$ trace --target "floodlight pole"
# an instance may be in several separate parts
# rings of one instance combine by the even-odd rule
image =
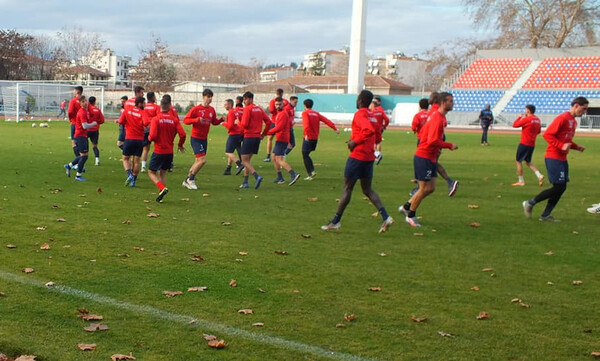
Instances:
[[[20,94],[19,88],[19,84],[17,81],[16,86],[16,119],[16,123],[19,123],[19,92]]]
[[[347,91],[348,94],[356,94],[363,90],[364,86],[364,80],[366,64],[365,48],[366,28],[366,0],[353,0],[353,7],[351,29],[351,39],[349,59],[349,65]]]

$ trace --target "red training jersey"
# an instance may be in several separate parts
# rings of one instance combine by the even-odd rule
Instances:
[[[243,112],[241,126],[243,130],[244,137],[249,138],[258,138],[266,134],[271,123],[271,121],[263,109],[255,104],[250,104],[245,107]],[[264,122],[265,126],[264,130],[261,134],[261,122]]]
[[[126,107],[125,110],[121,115],[118,121],[120,124],[124,125],[126,134],[126,139],[131,140],[144,140],[144,129],[149,123],[148,119],[145,112],[141,109],[135,107],[128,112]]]
[[[80,107],[79,110],[76,115],[75,120],[75,127],[74,138],[77,137],[86,137],[87,139],[87,134],[88,130],[83,128],[83,123],[91,123],[88,110]]]
[[[535,145],[537,135],[541,132],[541,121],[537,116],[533,115],[522,117],[518,117],[513,124],[513,128],[522,128],[521,134],[521,138],[520,143],[529,146],[534,147]]]
[[[187,114],[183,120],[183,123],[187,125],[192,125],[191,137],[199,139],[207,139],[211,124],[215,125],[219,125],[221,122],[221,120],[217,119],[215,109],[209,105],[205,107],[205,106],[201,104],[192,108]]]
[[[161,111],[160,106],[155,103],[151,103],[149,102],[145,104],[144,111],[146,114],[147,118],[151,120],[152,119],[158,115]]]
[[[306,109],[302,114],[302,120],[304,131],[304,139],[309,140],[318,140],[320,129],[320,122],[324,123],[335,131],[337,131],[335,124],[325,117],[318,112],[311,109]]]
[[[543,136],[548,143],[546,150],[545,157],[559,160],[566,161],[569,150],[564,151],[561,149],[565,143],[571,143],[571,148],[576,150],[581,148],[577,144],[572,141],[577,125],[577,121],[569,112],[565,112],[556,117],[543,134]]]
[[[71,123],[71,124],[75,124],[77,115],[79,110],[81,107],[78,96],[75,96],[70,100],[67,112],[68,117]]]
[[[421,130],[420,142],[418,146],[415,155],[429,160],[435,163],[442,148],[452,148],[453,144],[444,141],[444,129],[447,123],[446,118],[442,113],[437,110],[429,115],[429,119],[425,124]]]
[[[154,142],[154,153],[161,154],[173,154],[173,147],[175,135],[178,134],[179,138],[178,146],[182,147],[186,139],[186,133],[181,124],[178,117],[173,116],[170,111],[166,112],[161,112],[150,120],[150,126],[149,141]]]
[[[94,105],[88,104],[89,120],[90,123],[96,122],[98,124],[97,125],[91,128],[87,129],[88,133],[90,131],[98,131],[101,123],[102,125],[105,121],[104,117],[100,109]]]
[[[376,119],[378,123],[381,130],[385,130],[389,124],[390,121],[389,118],[385,112],[385,111],[381,105],[379,105],[372,110],[373,115]]]
[[[411,128],[418,138],[420,139],[421,130],[427,121],[428,119],[429,114],[428,110],[424,109],[414,115],[412,123]]]
[[[351,139],[356,145],[350,154],[350,157],[362,161],[374,161],[375,157],[374,150],[376,134],[377,120],[372,116],[372,112],[367,108],[360,108],[354,115],[351,128],[352,128]]]
[[[227,115],[226,120],[223,124],[228,129],[228,135],[240,135],[244,133],[240,125],[242,114],[243,116],[243,107],[230,108]]]
[[[275,99],[277,98],[270,99],[268,111],[269,109],[269,114],[271,114],[271,118],[272,122],[275,122],[275,118],[277,114],[277,111],[275,107]],[[283,99],[284,106],[284,110],[285,108],[289,103],[289,101],[285,99]]]
[[[60,105],[60,109],[63,109],[64,110],[66,106],[66,102],[67,101],[63,100]]]
[[[290,129],[291,123],[289,119],[289,113],[285,111],[278,112],[276,116],[275,123],[275,127],[271,129],[266,134],[270,135],[276,134],[276,142],[282,142],[289,143],[290,139]]]
[[[293,127],[295,122],[295,107],[288,103],[286,105],[284,101],[284,107],[283,111],[287,112],[290,123],[290,127]]]

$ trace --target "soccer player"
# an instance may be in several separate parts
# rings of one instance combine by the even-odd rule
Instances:
[[[277,97],[283,97],[283,93],[284,93],[283,89],[279,88],[276,91],[276,96],[270,100],[268,109],[271,116],[271,121],[270,126],[271,128],[275,126],[275,118],[277,114],[277,111],[274,104]],[[267,154],[265,159],[262,160],[265,162],[270,162],[271,160],[272,144],[273,136],[267,136]],[[287,100],[284,101],[284,106],[288,104]]]
[[[429,106],[428,99],[424,98],[419,101],[420,111],[414,115],[413,120],[411,126],[412,131],[417,137],[417,145],[418,145],[420,137],[421,130],[427,121],[429,114],[428,110]]]
[[[267,135],[276,135],[276,143],[273,149],[274,161],[274,166],[278,177],[274,181],[274,183],[281,184],[286,183],[281,172],[282,167],[289,172],[291,179],[289,183],[290,186],[294,184],[300,178],[300,174],[296,173],[286,161],[285,162],[284,156],[289,144],[290,138],[290,130],[291,122],[289,118],[289,112],[284,110],[283,100],[281,97],[277,97],[274,104],[277,111],[277,115],[275,121],[276,125],[267,132]]]
[[[341,218],[346,207],[350,202],[353,189],[357,181],[360,180],[362,191],[369,198],[372,203],[378,210],[383,220],[379,233],[385,232],[394,222],[393,218],[389,216],[377,193],[371,187],[373,172],[373,165],[375,158],[374,152],[375,140],[375,128],[376,120],[372,115],[368,108],[373,99],[373,94],[367,90],[363,90],[357,97],[357,111],[354,115],[352,123],[352,129],[351,138],[347,143],[348,148],[351,152],[346,164],[345,171],[345,181],[343,191],[339,201],[337,211],[330,223],[321,227],[322,230],[338,230],[341,226]]]
[[[90,122],[88,110],[88,105],[86,97],[82,95],[79,99],[79,109],[75,118],[74,142],[79,153],[70,163],[63,165],[69,178],[71,174],[71,170],[75,165],[79,165],[75,179],[75,180],[84,182],[88,180],[82,176],[82,171],[88,158],[89,147],[87,133],[87,129],[97,125],[97,122]]]
[[[63,117],[63,120],[66,119],[67,115],[66,110],[67,105],[66,105],[68,100],[66,99],[64,99],[60,104],[60,111],[58,115],[57,114],[57,118]]]
[[[95,106],[96,102],[96,97],[90,95],[88,102],[88,110],[90,122],[96,122],[97,125],[87,129],[87,136],[92,143],[93,151],[95,155],[95,165],[98,166],[100,161],[99,157],[100,153],[98,148],[99,132],[99,126],[104,123],[105,119],[100,109]]]
[[[332,121],[312,109],[314,104],[313,99],[307,99],[303,102],[305,110],[302,114],[302,120],[304,131],[304,138],[302,146],[302,154],[305,167],[308,175],[304,180],[313,180],[316,175],[314,164],[309,154],[316,149],[318,141],[320,129],[320,122],[324,123],[336,132],[338,135],[340,132]]]
[[[382,137],[382,125],[379,121],[378,117],[376,115],[375,117],[375,112],[377,105],[377,103],[374,99],[369,106],[369,109],[373,115],[373,116],[376,120],[376,124],[374,124],[375,132],[375,156],[376,158],[374,163],[378,165],[380,162],[382,157],[380,152],[378,151],[377,150],[377,145],[381,143]],[[381,113],[378,113],[379,117],[381,118]]]
[[[120,124],[119,125],[119,131],[118,136],[117,145],[122,151],[124,141],[125,139],[125,133],[124,126]],[[120,100],[121,101],[121,105],[120,114],[122,115],[123,111],[124,113],[125,104],[128,100],[128,96],[122,96]]]
[[[223,175],[231,175],[231,167],[234,162],[237,166],[237,170],[236,175],[238,175],[244,168],[239,158],[235,156],[234,151],[238,151],[239,155],[241,152],[241,146],[243,138],[242,130],[240,124],[243,112],[243,105],[234,107],[234,101],[231,99],[227,99],[224,104],[227,114],[226,120],[223,124],[228,129],[228,138],[226,142],[226,146],[225,153],[228,159],[228,163]]]
[[[374,107],[372,110],[374,116],[377,120],[381,133],[379,137],[376,141],[379,140],[379,142],[376,142],[375,157],[376,155],[376,164],[379,164],[382,159],[382,153],[381,155],[382,146],[381,148],[382,136],[383,133],[386,129],[390,122],[390,120],[381,104],[381,98],[378,96],[374,96],[373,103],[374,101]]]
[[[488,133],[488,129],[493,126],[494,117],[492,112],[490,109],[489,103],[480,113],[479,118],[482,131],[481,146],[489,146],[487,137]]]
[[[263,179],[256,171],[250,162],[253,155],[258,153],[261,139],[269,129],[271,121],[262,108],[253,103],[254,99],[254,94],[248,91],[243,94],[244,108],[241,125],[244,136],[242,146],[242,162],[244,166],[244,179],[239,188],[249,188],[248,182],[249,174],[253,175],[255,179],[254,189],[258,189]],[[261,134],[261,122],[264,122],[265,127]]]
[[[129,99],[125,96],[121,97],[123,103],[124,98],[125,100],[123,104],[123,112],[130,112],[135,106],[136,99],[139,97],[144,97],[145,92],[144,88],[140,86],[136,86],[134,89],[134,97]],[[125,127],[120,126],[119,131],[119,137],[118,139],[117,144],[122,150],[126,137],[126,131]]]
[[[206,163],[207,143],[207,139],[211,124],[218,125],[225,120],[222,118],[217,119],[215,109],[210,105],[213,97],[213,92],[209,89],[204,89],[203,94],[203,103],[191,108],[183,120],[183,124],[192,125],[191,137],[190,141],[195,155],[195,160],[190,169],[187,177],[182,183],[183,186],[191,190],[198,190],[197,186],[195,182],[196,175]]]
[[[149,142],[154,142],[154,149],[150,159],[148,175],[151,181],[153,181],[159,190],[159,193],[156,201],[160,203],[169,190],[166,186],[166,173],[170,168],[173,161],[173,148],[175,135],[179,134],[178,150],[183,153],[185,150],[184,145],[186,138],[186,134],[178,118],[171,113],[171,104],[168,98],[163,98],[161,101],[159,114],[152,118],[150,124],[150,130],[148,138]]]
[[[541,130],[541,122],[539,118],[534,115],[536,109],[534,105],[526,105],[525,110],[525,116],[521,113],[513,124],[513,128],[522,128],[521,135],[521,140],[516,153],[516,159],[518,182],[512,184],[512,186],[525,186],[522,163],[525,160],[526,165],[535,173],[538,179],[540,188],[543,184],[544,177],[531,161],[535,146],[536,138]]]
[[[283,111],[287,112],[289,117],[290,122],[290,126],[289,133],[290,131],[289,139],[290,139],[287,147],[285,151],[285,155],[288,155],[294,148],[296,144],[294,130],[295,108],[298,102],[298,96],[291,96],[289,101],[286,105],[284,99],[284,104]]]
[[[144,111],[148,120],[150,120],[160,113],[161,109],[159,105],[156,104],[156,96],[154,92],[148,92],[146,95],[147,101],[144,108]],[[144,135],[144,143],[141,160],[141,173],[146,171],[147,160],[150,147],[150,141],[148,140],[149,130],[149,126],[145,128]]]
[[[70,132],[72,142],[72,146],[75,157],[79,156],[80,154],[76,148],[74,137],[75,128],[76,120],[77,115],[80,108],[80,98],[83,93],[83,86],[76,86],[73,90],[73,98],[69,102],[67,113],[69,119],[71,124],[71,134]]]
[[[416,216],[416,211],[422,200],[435,191],[438,169],[437,164],[439,155],[442,148],[453,150],[459,149],[456,144],[445,142],[444,129],[447,123],[446,114],[453,109],[453,98],[450,93],[444,92],[439,95],[439,108],[430,113],[429,119],[422,129],[420,141],[413,159],[415,176],[419,185],[419,190],[399,209],[404,213],[406,222],[414,227],[421,227]]]
[[[557,116],[545,131],[543,135],[548,144],[545,155],[545,160],[549,182],[552,184],[552,187],[543,191],[531,199],[522,203],[525,215],[531,218],[533,207],[538,203],[548,199],[546,207],[539,219],[540,221],[557,222],[557,220],[551,216],[551,213],[559,201],[566,188],[569,181],[569,170],[567,158],[570,148],[583,152],[586,146],[579,145],[572,141],[577,125],[576,117],[580,117],[587,112],[589,101],[584,97],[577,97],[572,101],[570,110]]]
[[[125,186],[135,187],[138,175],[141,169],[140,162],[140,158],[142,153],[144,141],[144,128],[150,123],[144,111],[145,97],[136,97],[134,101],[134,108],[127,111],[127,104],[118,122],[124,126],[125,132],[125,140],[123,146],[123,167],[127,174]]]

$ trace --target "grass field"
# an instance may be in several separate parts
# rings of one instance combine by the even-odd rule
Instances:
[[[424,201],[418,212],[423,227],[415,230],[406,224],[396,208],[408,199],[415,139],[405,131],[394,130],[384,133],[384,160],[375,169],[374,186],[396,223],[386,234],[377,234],[381,220],[357,188],[338,232],[326,233],[318,228],[330,220],[341,192],[348,134],[324,129],[314,158],[319,176],[312,182],[302,180],[292,187],[270,183],[275,174],[270,164],[262,163],[264,145],[254,163],[266,179],[259,190],[238,190],[241,177],[223,176],[225,129],[213,127],[208,149],[208,163],[198,176],[198,192],[180,187],[194,156],[190,153],[176,155],[174,172],[168,174],[167,185],[171,190],[162,205],[155,202],[156,187],[142,174],[135,189],[123,187],[124,175],[116,142],[117,126],[111,123],[101,127],[101,167],[89,160],[86,184],[65,176],[62,165],[72,159],[67,123],[51,123],[50,129],[2,122],[0,189],[0,323],[0,353],[37,355],[38,360],[109,360],[112,354],[132,354],[139,360],[589,360],[592,351],[600,351],[599,216],[586,213],[588,205],[599,202],[600,138],[575,136],[588,150],[570,153],[571,184],[553,214],[563,222],[550,224],[537,221],[543,205],[536,206],[533,219],[525,219],[520,203],[540,192],[532,172],[525,170],[526,187],[514,188],[509,185],[516,180],[514,160],[518,134],[489,134],[491,147],[479,147],[479,133],[448,133],[448,140],[460,145],[456,152],[445,151],[441,161],[460,185],[456,196],[449,199],[444,182],[439,183],[438,191]],[[102,316],[109,331],[84,332],[89,323],[77,317],[80,307]],[[226,340],[226,349],[210,349],[203,337],[204,332]],[[299,147],[287,158],[291,165],[305,176]],[[540,138],[533,161],[543,170],[544,140]],[[97,344],[95,351],[79,351],[77,343]],[[183,291],[183,295],[167,298],[162,291]],[[189,287],[206,286],[206,292],[186,292]],[[488,320],[475,318],[483,310],[489,313]],[[421,323],[410,321],[412,316],[429,319]],[[344,319],[345,313],[357,315],[350,323]],[[510,302],[517,297],[530,308]],[[239,309],[252,309],[254,314],[239,314]],[[150,212],[161,214],[158,218],[148,218]],[[455,336],[443,338],[439,331]],[[49,250],[39,249],[48,242]]]

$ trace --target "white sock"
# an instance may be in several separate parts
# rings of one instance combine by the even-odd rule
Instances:
[[[142,168],[146,168],[146,161],[142,161],[142,165],[141,163]]]
[[[538,178],[542,176],[542,175],[538,169],[536,172],[535,170],[535,173]]]
[[[522,176],[518,176],[519,180],[519,182],[524,183],[524,177]]]
[[[380,156],[380,152],[379,151],[375,151],[375,156],[378,157]]]

